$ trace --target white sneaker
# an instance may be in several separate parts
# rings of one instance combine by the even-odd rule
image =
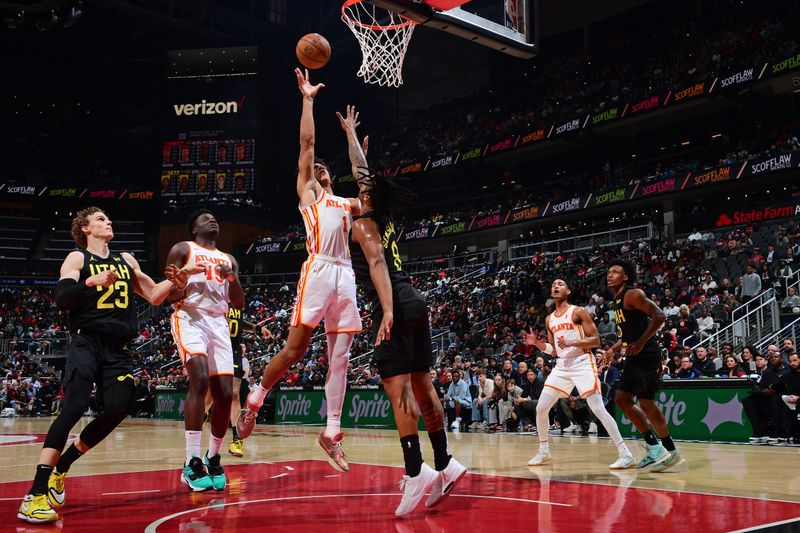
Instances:
[[[580,432],[581,429],[580,426],[571,423],[568,427],[563,430],[564,433],[575,433]]]
[[[461,419],[459,418],[455,418],[455,419],[451,425],[451,429],[455,430],[460,428]]]
[[[401,517],[406,515],[412,512],[424,495],[427,490],[436,480],[439,475],[434,469],[423,463],[419,474],[414,477],[410,477],[405,474],[399,484],[402,492],[402,498],[400,503],[395,512],[396,516]]]
[[[528,461],[528,466],[537,466],[541,465],[546,462],[550,461],[553,457],[549,451],[545,452],[540,449],[537,453],[533,458]]]
[[[632,468],[636,466],[635,458],[632,453],[628,453],[620,456],[617,461],[608,466],[613,470],[619,470]]]
[[[592,422],[591,422],[589,426],[588,433],[593,434],[597,434],[598,432],[598,428],[596,423]]]
[[[447,466],[443,471],[437,473],[437,477],[432,486],[430,495],[425,504],[425,506],[429,508],[439,504],[447,497],[454,486],[467,472],[467,468],[462,465],[451,457]]]

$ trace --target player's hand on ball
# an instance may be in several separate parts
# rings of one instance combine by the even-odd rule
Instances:
[[[220,278],[232,282],[236,280],[236,276],[231,266],[226,264],[220,264],[216,266],[217,274]]]
[[[116,270],[110,269],[87,278],[85,283],[88,287],[97,286],[101,286],[107,288],[115,283],[118,279],[118,275]]]
[[[378,330],[375,342],[375,346],[379,346],[383,340],[390,340],[390,335],[393,324],[393,313],[389,312],[384,314]]]

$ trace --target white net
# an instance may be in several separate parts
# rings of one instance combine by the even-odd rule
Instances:
[[[382,86],[398,87],[403,84],[402,71],[403,61],[416,23],[396,13],[368,4],[362,0],[347,0],[342,7],[342,19],[348,26],[359,42],[362,53],[362,63],[357,73],[365,82]]]

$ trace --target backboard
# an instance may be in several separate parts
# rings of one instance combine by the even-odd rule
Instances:
[[[371,4],[400,14],[407,18],[431,28],[447,32],[510,55],[522,58],[531,58],[537,55],[539,42],[538,13],[538,0],[473,0],[464,2],[456,0],[368,0]],[[445,10],[438,9],[434,6],[448,7],[457,4],[463,5]]]

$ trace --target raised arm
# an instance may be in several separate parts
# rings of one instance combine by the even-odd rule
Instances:
[[[309,80],[308,70],[302,72],[296,67],[295,72],[300,92],[302,96],[302,109],[300,125],[300,151],[298,163],[297,188],[298,197],[302,206],[310,204],[317,200],[322,195],[322,189],[314,177],[314,163],[315,129],[313,113],[313,105],[315,96],[324,84],[312,85]]]
[[[351,165],[351,170],[353,178],[357,181],[362,174],[368,172],[368,165],[366,157],[368,146],[368,136],[365,136],[361,144],[359,143],[356,131],[359,124],[358,119],[359,114],[353,106],[347,105],[346,116],[343,116],[337,110],[336,114],[340,121],[341,126],[346,135],[348,144],[348,153]],[[349,198],[352,212],[357,215],[361,213],[361,206],[360,201],[356,198]]]
[[[390,338],[390,333],[393,323],[393,294],[387,266],[385,260],[384,250],[379,228],[373,220],[362,218],[355,221],[352,228],[352,237],[361,247],[369,265],[370,276],[378,294],[383,314],[383,318],[379,328],[375,342],[376,346],[381,344],[382,340]]]

